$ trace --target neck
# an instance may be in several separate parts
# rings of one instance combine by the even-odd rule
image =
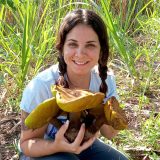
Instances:
[[[69,88],[73,88],[76,89],[74,88],[79,89],[89,89],[90,81],[90,75],[85,75],[87,76],[82,75],[84,76],[78,76],[80,75],[76,76],[70,75],[72,76],[68,75],[67,74],[68,80]]]

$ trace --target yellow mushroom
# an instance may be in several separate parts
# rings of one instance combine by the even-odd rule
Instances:
[[[61,86],[53,86],[52,89],[51,89],[55,96],[55,91],[56,93],[56,100],[58,105],[63,111],[70,112],[78,112],[87,109],[93,108],[97,106],[98,104],[102,103],[102,102],[104,98],[104,94],[100,92],[97,92],[93,93],[89,91],[85,90],[77,89],[72,89],[64,88]]]
[[[51,98],[46,100],[39,104],[29,115],[25,120],[25,124],[28,128],[33,129],[39,128],[48,123],[49,123],[52,118],[57,115],[57,114],[59,110],[59,108],[56,102],[55,96]]]

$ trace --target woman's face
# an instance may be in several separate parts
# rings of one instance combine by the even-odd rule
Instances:
[[[95,31],[89,26],[83,24],[79,24],[76,26],[67,34],[63,49],[63,53],[65,62],[67,65],[67,73],[70,75],[76,74],[77,75],[86,75],[90,74],[91,69],[98,63],[100,52],[100,45],[98,37]]]

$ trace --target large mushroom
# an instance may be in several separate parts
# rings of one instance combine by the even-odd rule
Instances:
[[[42,127],[45,124],[50,123],[54,124],[59,129],[63,123],[56,118],[61,115],[66,115],[70,122],[69,127],[65,134],[65,136],[69,142],[73,142],[77,135],[79,130],[82,123],[85,123],[85,127],[86,129],[84,137],[83,142],[90,138],[100,129],[103,124],[111,125],[115,130],[121,130],[127,128],[127,119],[124,112],[120,107],[118,102],[115,97],[111,97],[105,104],[103,104],[104,94],[100,92],[95,92],[95,93],[85,90],[64,88],[61,86],[54,85],[51,88],[54,97],[43,102],[34,109],[25,120],[25,123],[28,128],[34,129]]]

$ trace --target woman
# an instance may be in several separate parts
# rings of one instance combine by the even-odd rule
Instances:
[[[86,142],[81,145],[85,130],[84,124],[83,123],[74,142],[70,143],[65,139],[64,134],[68,128],[69,122],[66,117],[58,117],[64,124],[58,131],[52,124],[46,125],[41,128],[34,130],[30,130],[25,126],[24,121],[30,112],[40,103],[46,99],[52,97],[51,89],[51,85],[59,83],[58,84],[68,88],[73,88],[88,89],[92,91],[100,91],[106,94],[105,100],[112,96],[117,97],[114,76],[107,73],[107,63],[109,52],[107,33],[105,25],[101,18],[97,14],[92,11],[82,9],[78,9],[67,14],[60,27],[56,47],[59,52],[58,60],[58,64],[52,66],[39,74],[29,83],[24,92],[21,103],[22,117],[22,126],[20,144],[21,149],[25,156],[32,157],[31,159],[38,159],[47,160],[51,159],[56,160],[84,160],[82,159],[91,160],[103,159],[112,160],[126,160],[126,157],[118,151],[98,140],[96,134]],[[119,132],[108,125],[103,125],[100,130],[101,134],[109,139],[115,136]]]

